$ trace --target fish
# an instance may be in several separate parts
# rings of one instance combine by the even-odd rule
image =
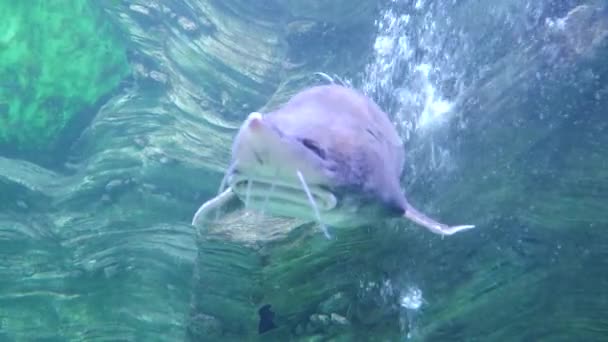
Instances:
[[[372,99],[352,87],[335,84],[310,86],[293,95],[286,103],[267,113],[253,112],[248,115],[237,132],[232,144],[230,165],[225,174],[217,196],[202,205],[195,214],[192,221],[193,226],[200,226],[211,211],[235,196],[248,207],[268,214],[316,222],[327,238],[332,237],[327,227],[334,229],[359,226],[376,223],[384,219],[401,217],[443,236],[475,228],[474,224],[449,226],[426,215],[414,207],[407,199],[400,183],[405,163],[404,145],[389,117]]]

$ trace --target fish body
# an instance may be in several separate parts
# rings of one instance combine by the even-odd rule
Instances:
[[[474,226],[462,226],[450,227],[426,216],[409,204],[400,186],[400,177],[403,171],[405,160],[404,146],[394,126],[387,115],[373,100],[352,88],[332,84],[312,87],[299,92],[280,108],[265,114],[255,112],[250,114],[240,128],[233,142],[231,166],[225,176],[226,186],[248,206],[270,214],[317,221],[323,226],[342,227],[364,225],[388,218],[405,217],[439,234],[448,235]]]

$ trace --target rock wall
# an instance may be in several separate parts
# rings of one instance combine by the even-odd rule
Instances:
[[[68,153],[68,163],[53,170],[15,159],[0,159],[0,339],[123,340],[257,340],[258,308],[271,303],[279,327],[262,338],[313,340],[393,339],[409,333],[419,340],[508,340],[523,336],[528,339],[582,337],[592,340],[605,331],[606,276],[580,282],[591,274],[605,274],[605,150],[606,65],[606,8],[594,5],[568,8],[558,26],[539,32],[534,45],[524,39],[526,17],[501,16],[527,3],[515,0],[489,11],[462,1],[437,16],[454,19],[473,38],[468,42],[447,34],[432,38],[429,16],[438,2],[420,2],[427,11],[413,36],[432,40],[437,49],[418,50],[407,63],[435,54],[453,67],[437,77],[446,95],[455,76],[466,81],[455,107],[462,116],[428,135],[413,134],[408,143],[410,165],[418,165],[418,173],[403,178],[409,194],[422,207],[448,221],[457,219],[478,224],[481,230],[443,240],[400,222],[336,232],[337,241],[329,242],[312,226],[297,221],[254,217],[237,206],[204,231],[195,232],[188,223],[197,207],[215,194],[228,161],[231,138],[249,111],[271,109],[303,86],[323,81],[313,74],[320,70],[363,82],[387,73],[395,78],[368,88],[401,124],[409,107],[399,107],[397,87],[407,83],[405,67],[366,69],[378,14],[376,1],[253,1],[237,0],[109,1],[99,2],[118,23],[130,42],[129,59],[134,73],[120,93],[107,102]],[[516,27],[505,41],[522,43],[510,49],[494,39],[484,47],[484,25],[489,22],[503,28]],[[432,146],[450,146],[455,170],[434,168]],[[454,73],[459,65],[466,65],[464,74]],[[424,301],[414,295],[420,287]],[[399,3],[397,9],[417,4]]]
[[[120,93],[107,101],[95,115],[93,120],[68,152],[66,164],[52,171],[17,159],[0,158],[0,254],[0,286],[3,303],[0,313],[0,337],[10,339],[54,338],[69,339],[182,340],[190,322],[187,318],[191,299],[192,270],[198,268],[196,258],[198,243],[189,222],[197,207],[216,192],[228,161],[231,139],[240,123],[250,112],[281,101],[298,88],[318,81],[313,74],[317,71],[340,70],[356,75],[371,42],[375,1],[361,1],[355,7],[359,17],[334,18],[329,22],[323,7],[304,15],[308,2],[192,1],[103,1],[99,3],[117,23],[129,42],[128,56],[133,72]]]

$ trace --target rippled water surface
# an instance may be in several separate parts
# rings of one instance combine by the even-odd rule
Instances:
[[[0,341],[557,341],[603,341],[608,339],[608,80],[608,9],[605,1],[561,0],[450,1],[416,0],[291,0],[247,1],[243,0],[99,1],[63,10],[61,2],[33,1],[30,8],[0,1]],[[401,184],[413,205],[446,223],[474,223],[478,228],[443,238],[401,219],[358,228],[334,230],[336,239],[328,241],[313,223],[256,214],[237,202],[226,207],[217,220],[198,230],[189,224],[200,204],[216,195],[230,158],[230,145],[238,127],[251,111],[269,112],[305,86],[327,83],[327,76],[366,92],[388,113],[405,144],[407,160]],[[259,308],[271,304],[277,329],[258,336]]]

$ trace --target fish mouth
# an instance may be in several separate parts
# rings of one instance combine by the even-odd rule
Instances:
[[[230,178],[229,185],[239,198],[249,207],[264,211],[276,213],[276,214],[308,219],[313,218],[313,208],[302,185],[297,182],[289,182],[281,179],[262,177],[256,175],[255,177],[238,174],[233,174]],[[317,208],[321,213],[333,210],[337,204],[337,200],[334,194],[326,189],[317,185],[309,184],[308,188]]]

